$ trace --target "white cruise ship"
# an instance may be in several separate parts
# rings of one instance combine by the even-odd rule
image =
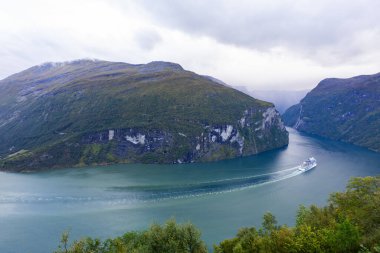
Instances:
[[[300,165],[299,170],[300,171],[304,172],[309,170],[317,166],[317,162],[315,158],[313,157],[311,157],[309,158]]]

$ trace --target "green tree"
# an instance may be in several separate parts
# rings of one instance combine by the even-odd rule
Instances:
[[[268,234],[274,230],[277,229],[277,221],[275,217],[272,213],[268,212],[266,212],[263,217],[262,227],[265,234]]]
[[[120,237],[103,241],[98,239],[86,238],[76,241],[74,241],[72,245],[68,246],[68,234],[66,231],[62,237],[61,242],[56,253],[130,253],[165,253],[169,252],[182,253],[206,253],[207,251],[205,244],[200,238],[201,236],[200,232],[195,226],[190,223],[182,224],[177,224],[172,218],[163,225],[157,224],[153,224],[148,230],[140,232],[129,232]]]
[[[368,247],[372,247],[376,244],[380,242],[380,176],[374,177],[352,178],[347,186],[347,190],[344,192],[333,193],[330,198],[330,203],[341,217],[347,217],[352,223],[358,226],[362,237],[362,243]]]

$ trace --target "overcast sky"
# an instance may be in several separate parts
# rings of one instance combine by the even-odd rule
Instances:
[[[233,0],[229,1],[217,0],[138,0],[134,1],[88,0],[41,1],[37,0],[0,0],[0,79],[34,65],[49,61],[64,61],[82,58],[91,58],[132,63],[145,63],[155,60],[172,61],[180,64],[186,69],[202,74],[213,76],[231,85],[243,85],[250,89],[273,89],[292,90],[313,88],[320,79],[328,77],[348,77],[361,74],[371,74],[380,72],[380,0],[374,0],[311,0],[280,0],[276,1],[262,0]]]

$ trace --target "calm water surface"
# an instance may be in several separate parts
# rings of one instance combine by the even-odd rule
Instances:
[[[321,205],[325,204],[331,192],[343,190],[349,178],[353,176],[364,176],[380,174],[380,154],[346,144],[305,135],[290,129],[290,143],[287,148],[249,157],[212,163],[180,165],[124,165],[79,169],[68,169],[29,174],[20,174],[0,173],[0,252],[18,253],[23,252],[39,253],[52,252],[57,246],[61,233],[69,228],[72,239],[77,239],[85,235],[103,238],[120,235],[127,231],[147,228],[152,222],[162,222],[174,216],[177,221],[191,221],[202,230],[202,236],[211,249],[212,244],[233,236],[241,226],[260,226],[262,215],[267,211],[271,211],[281,224],[293,225],[297,208],[300,204],[308,205],[314,203]],[[314,156],[318,162],[317,168],[304,173],[297,172],[297,166],[309,156]]]

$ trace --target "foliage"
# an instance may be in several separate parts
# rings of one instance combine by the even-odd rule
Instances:
[[[256,228],[244,228],[240,230],[235,238],[225,240],[215,247],[215,253],[282,252],[370,252],[379,252],[380,232],[380,176],[375,177],[353,178],[350,181],[345,192],[335,193],[331,195],[328,206],[322,207],[318,207],[314,205],[308,207],[300,206],[297,214],[295,227],[278,226],[275,218],[271,213],[266,213],[263,218],[262,228],[257,231]]]
[[[68,239],[68,234],[66,233],[62,234],[61,244],[55,253],[124,253],[128,252],[145,253],[165,253],[169,252],[186,253],[203,253],[207,252],[204,242],[200,238],[201,235],[199,230],[193,225],[189,223],[183,224],[177,224],[173,219],[168,221],[164,225],[154,224],[146,231],[138,232],[129,232],[119,237],[102,241],[99,239],[85,238],[74,242],[69,246],[67,245]]]
[[[376,242],[380,242],[380,176],[375,177],[352,178],[347,187],[347,191],[343,193],[335,193],[331,195],[330,201],[333,206],[339,215],[346,217],[352,221],[359,228],[363,238],[363,243],[367,246],[373,246]]]

